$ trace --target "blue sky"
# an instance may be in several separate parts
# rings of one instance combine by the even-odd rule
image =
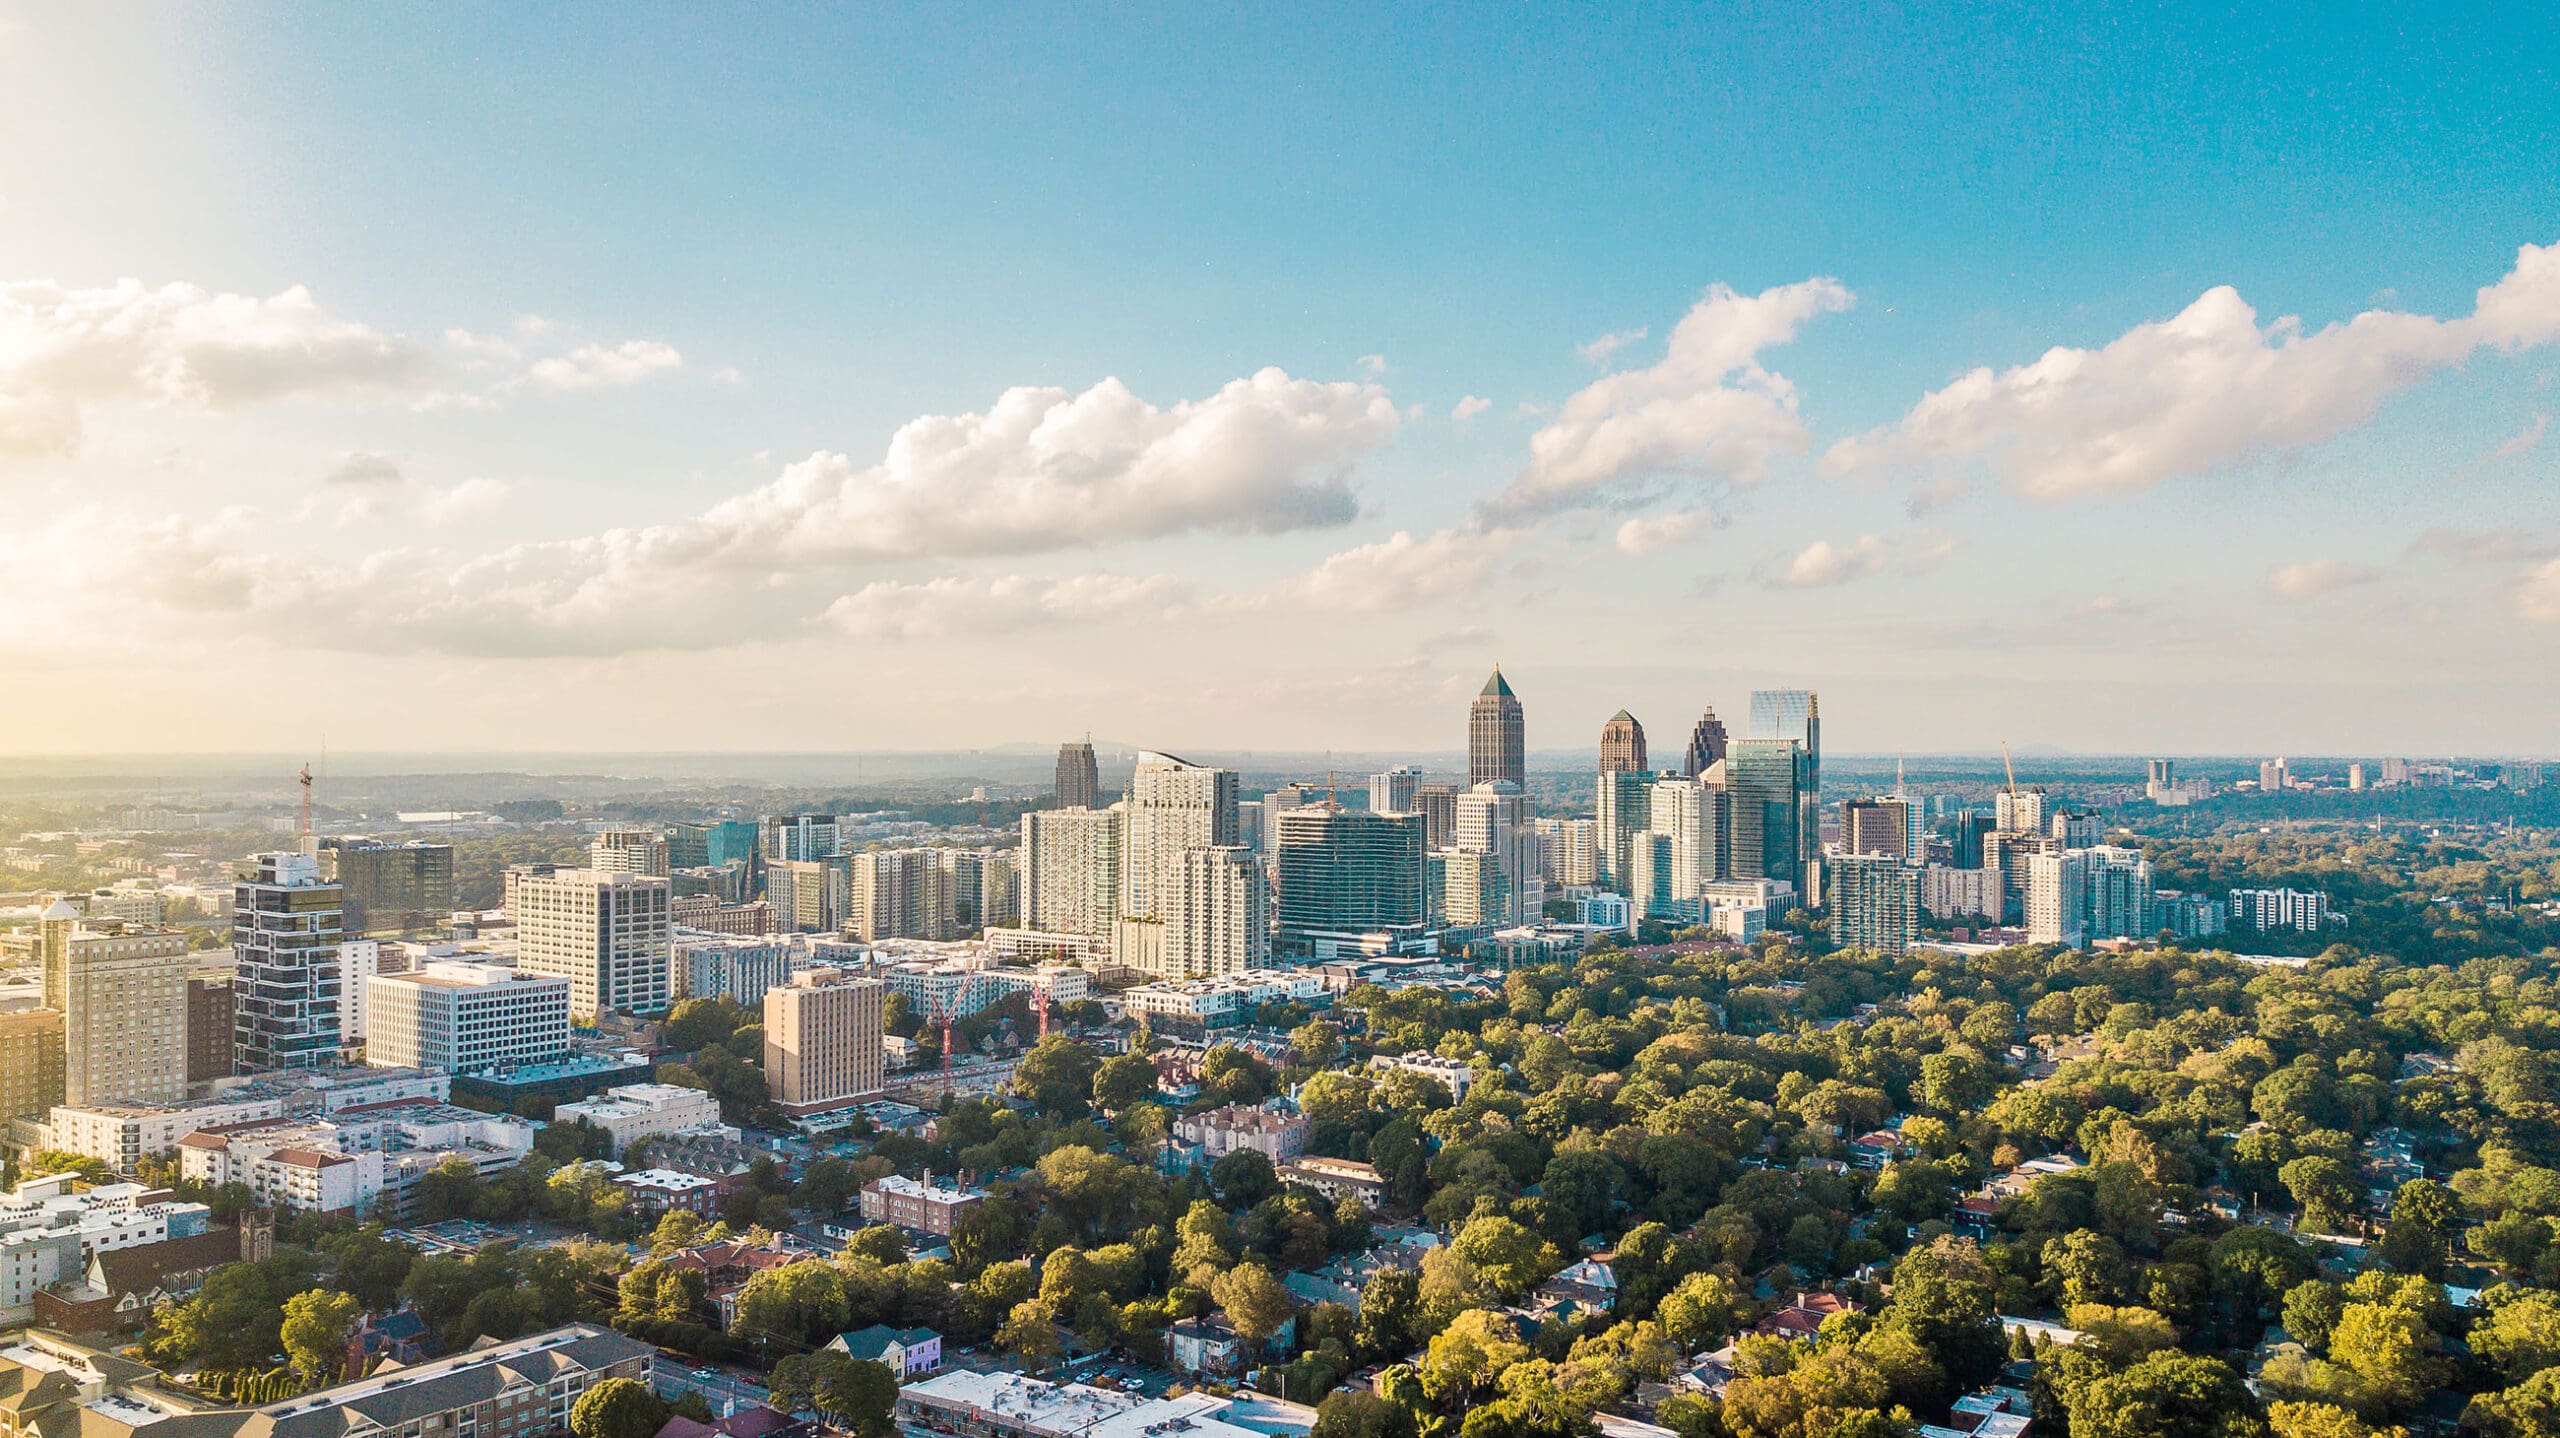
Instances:
[[[2553,293],[2518,250],[2560,242],[2560,18],[2523,7],[1976,6],[1960,14],[1785,6],[910,10],[137,7],[102,16],[0,6],[0,283],[22,285],[16,342],[0,327],[0,396],[48,419],[0,451],[0,506],[48,578],[2,613],[24,680],[76,676],[62,711],[1,721],[21,749],[254,745],[322,727],[396,747],[934,747],[1089,729],[1158,742],[1304,748],[1446,743],[1485,665],[1502,658],[1549,746],[1628,705],[1664,733],[1764,682],[1820,687],[1844,749],[1982,749],[2000,737],[2086,749],[2542,752],[2560,696],[2560,518],[2552,478]],[[910,420],[988,413],[1008,388],[1121,386],[1157,413],[1277,368],[1251,411],[1294,437],[1210,427],[1047,470],[996,451],[909,494],[884,456]],[[1066,483],[1067,540],[978,532],[1026,476]],[[240,643],[352,683],[296,699],[226,692]],[[1693,315],[1720,368],[1656,370],[1673,329],[1714,286],[1798,300]],[[2141,336],[2226,285],[2254,316],[2208,306],[2184,341]],[[1999,381],[2057,346],[2102,353],[2117,363]],[[2401,317],[2285,359],[2288,344],[2370,310]],[[2465,320],[2512,270],[2517,323]],[[523,701],[550,687],[591,697],[615,718]],[[228,310],[303,287],[312,309]],[[1118,446],[1155,422],[1133,409],[1107,427]],[[150,325],[140,349],[75,350]]]

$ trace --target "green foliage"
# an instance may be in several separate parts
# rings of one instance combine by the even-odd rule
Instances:
[[[642,1383],[627,1378],[609,1377],[591,1386],[572,1406],[569,1427],[576,1438],[653,1438],[668,1416],[668,1405]]]

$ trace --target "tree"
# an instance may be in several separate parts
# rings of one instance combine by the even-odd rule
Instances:
[[[2521,1290],[2502,1285],[2486,1295],[2489,1311],[2469,1332],[2471,1349],[2503,1368],[2510,1382],[2518,1382],[2540,1370],[2560,1364],[2560,1298],[2544,1290]]]
[[[2255,1400],[2237,1373],[2219,1359],[2166,1351],[2152,1353],[2120,1372],[2098,1376],[2069,1389],[2067,1406],[2072,1438],[2257,1438],[2266,1431]]]
[[[2412,1405],[2430,1384],[2436,1341],[2420,1314],[2398,1304],[2355,1303],[2345,1306],[2328,1345],[2332,1360],[2362,1377],[2382,1403],[2396,1410]]]
[[[1044,1115],[1063,1118],[1076,1118],[1086,1114],[1101,1059],[1088,1044],[1062,1034],[1054,1034],[1036,1043],[1019,1061],[1009,1085]]]
[[[1157,1078],[1152,1062],[1143,1054],[1127,1053],[1102,1060],[1095,1069],[1092,1086],[1092,1101],[1106,1111],[1116,1115],[1153,1098],[1157,1091]]]
[[[1332,1022],[1321,1019],[1312,1019],[1291,1031],[1289,1038],[1292,1053],[1299,1063],[1311,1068],[1324,1069],[1333,1064],[1342,1053],[1341,1029]]]
[[[1214,1277],[1209,1292],[1239,1334],[1255,1348],[1268,1341],[1288,1320],[1294,1308],[1294,1300],[1269,1269],[1253,1262],[1229,1268]]]
[[[2349,1409],[2330,1403],[2311,1401],[2276,1401],[2267,1406],[2268,1425],[2275,1438],[2403,1438],[2402,1429],[2376,1430]]]
[[[860,1188],[860,1181],[849,1162],[828,1154],[813,1160],[805,1169],[796,1193],[798,1204],[820,1218],[841,1214],[851,1205]]]
[[[2131,1277],[2122,1249],[2113,1240],[2088,1229],[2079,1229],[2046,1242],[2041,1253],[2048,1285],[2063,1307],[2087,1304],[2112,1304],[2123,1295]]]
[[[702,1223],[698,1216],[686,1210],[671,1208],[663,1215],[653,1231],[650,1242],[651,1253],[658,1255],[670,1254],[696,1246],[701,1240]]]
[[[1382,1266],[1370,1275],[1361,1290],[1355,1323],[1355,1342],[1361,1355],[1372,1362],[1409,1353],[1420,1337],[1415,1328],[1419,1320],[1419,1280],[1414,1271],[1396,1266]]]
[[[2394,1195],[2381,1247],[2382,1258],[2395,1271],[2441,1280],[2449,1256],[2452,1239],[2461,1229],[2459,1206],[2451,1191],[2429,1180],[2415,1179],[2402,1184]]]
[[[1255,1149],[1239,1148],[1221,1157],[1211,1167],[1209,1176],[1212,1186],[1230,1209],[1250,1209],[1279,1192],[1279,1185],[1275,1169],[1268,1156]]]
[[[1708,1271],[1687,1275],[1659,1305],[1655,1314],[1664,1331],[1684,1353],[1703,1352],[1716,1346],[1737,1331],[1741,1317],[1749,1311],[1750,1299],[1740,1286],[1720,1272]]]
[[[1893,1271],[1893,1300],[1883,1314],[1882,1325],[1906,1332],[1922,1351],[1932,1355],[1941,1366],[1952,1391],[1929,1395],[1931,1406],[1990,1381],[2006,1362],[2006,1344],[1998,1318],[1995,1277],[1972,1243],[1943,1239],[1907,1253]]]
[[[2314,1353],[2324,1353],[2345,1307],[2344,1296],[2335,1284],[2315,1279],[2298,1284],[2284,1295],[2281,1320],[2287,1333]]]
[[[1035,1370],[1059,1352],[1061,1347],[1057,1330],[1055,1313],[1048,1305],[1036,1299],[1029,1299],[1014,1305],[995,1337],[996,1344],[1030,1364]]]
[[[84,1155],[58,1150],[39,1150],[26,1156],[20,1163],[21,1178],[61,1173],[76,1174],[85,1182],[95,1185],[104,1185],[115,1181],[115,1173],[104,1161]]]
[[[2302,1227],[2315,1232],[2333,1233],[2345,1227],[2355,1206],[2356,1190],[2353,1171],[2339,1160],[2323,1155],[2310,1155],[2289,1161],[2279,1171],[2279,1179],[2300,1208]]]
[[[288,1298],[283,1305],[280,1338],[294,1372],[308,1384],[316,1386],[334,1379],[343,1364],[350,1338],[361,1315],[361,1304],[352,1294],[316,1288]]]
[[[819,1382],[813,1395],[816,1407],[858,1438],[887,1438],[896,1431],[892,1416],[899,1389],[898,1378],[886,1365],[872,1360],[849,1360]]]
[[[2494,1438],[2560,1438],[2560,1367],[2546,1369],[2504,1390],[2474,1397],[2463,1415],[2463,1428]]]
[[[1415,1416],[1410,1409],[1367,1392],[1348,1390],[1330,1394],[1318,1404],[1312,1438],[1418,1438]]]
[[[668,1406],[643,1384],[627,1378],[611,1377],[594,1384],[576,1402],[571,1411],[569,1428],[579,1438],[653,1438],[668,1416]]]
[[[1458,1410],[1506,1369],[1530,1357],[1530,1350],[1518,1340],[1512,1319],[1484,1308],[1463,1311],[1429,1343],[1419,1371],[1426,1391],[1445,1407]]]

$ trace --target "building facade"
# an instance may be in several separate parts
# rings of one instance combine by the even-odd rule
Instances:
[[[1469,787],[1502,781],[1525,789],[1525,724],[1523,707],[1497,666],[1470,708],[1468,724],[1469,746]]]
[[[431,962],[411,972],[375,976],[368,981],[369,1030],[365,1053],[369,1066],[409,1068],[452,1074],[505,1070],[555,1059],[569,1051],[573,982],[565,976],[473,963]]]
[[[235,1067],[246,1072],[319,1066],[337,1061],[342,1045],[338,947],[344,935],[343,889],[321,877],[318,860],[296,852],[255,855],[234,888],[233,948],[238,970],[235,980]]]
[[[1427,922],[1422,816],[1406,811],[1363,812],[1324,802],[1281,814],[1277,833],[1278,925],[1284,948],[1300,937],[1320,933],[1362,933],[1418,927]]]
[[[1056,764],[1055,806],[1062,809],[1092,809],[1100,806],[1098,763],[1094,748],[1089,739],[1061,744]]]
[[[1917,939],[1920,913],[1920,872],[1893,854],[1842,854],[1829,858],[1828,882],[1833,941],[1839,948],[1864,950],[1892,957],[1901,956]]]
[[[1599,770],[1604,775],[1623,772],[1642,773],[1648,770],[1645,735],[1641,724],[1623,707],[1604,724],[1599,741]]]
[[[560,870],[520,876],[513,891],[519,969],[568,979],[572,1021],[589,1021],[606,1011],[654,1015],[670,1007],[671,890],[667,879],[587,870]]]
[[[164,1103],[184,1098],[187,1088],[186,977],[189,949],[183,933],[110,924],[94,928],[80,921],[68,904],[57,900],[39,919],[44,1006],[62,1014],[64,1102],[78,1104],[111,1102]]]
[[[1081,935],[1108,945],[1120,914],[1123,807],[1026,812],[1021,818],[1021,920],[1026,927],[1043,932]]]
[[[456,908],[452,845],[427,841],[390,842],[371,838],[336,838],[321,840],[322,878],[341,886],[345,929],[350,934],[402,933],[444,922]]]
[[[1239,844],[1183,849],[1172,870],[1172,884],[1163,897],[1163,950],[1158,974],[1176,978],[1212,977],[1264,966],[1271,956],[1270,885],[1258,855]]]
[[[769,990],[764,997],[765,1071],[773,1102],[785,1113],[799,1116],[850,1103],[880,1092],[885,1082],[883,1011],[885,987],[876,980],[851,978],[833,970],[803,970],[789,984]]]

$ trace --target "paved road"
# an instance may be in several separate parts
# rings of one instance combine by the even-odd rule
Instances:
[[[725,1404],[733,1402],[739,1405],[770,1405],[769,1395],[763,1387],[752,1380],[715,1368],[706,1370],[683,1367],[662,1357],[654,1366],[653,1376],[655,1389],[664,1397],[673,1398],[687,1392],[698,1393],[708,1402],[715,1416],[723,1414]]]

